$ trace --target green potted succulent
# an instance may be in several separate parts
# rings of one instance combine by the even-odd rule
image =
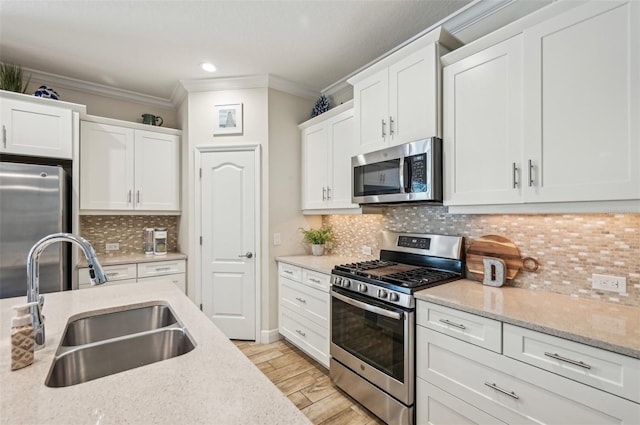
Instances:
[[[0,63],[0,89],[20,93],[26,93],[27,87],[30,81],[31,77],[30,75],[24,83],[23,80],[23,73],[22,68],[18,65]]]
[[[311,229],[307,230],[301,228],[300,231],[302,232],[305,241],[311,244],[312,250],[312,254],[318,256],[324,254],[325,244],[332,239],[332,228]]]

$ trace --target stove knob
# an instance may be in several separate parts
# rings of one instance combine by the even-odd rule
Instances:
[[[337,276],[336,276],[334,280],[334,284],[337,286],[343,286],[341,285],[342,281],[342,278]]]
[[[399,295],[396,293],[391,292],[389,295],[389,300],[393,302],[397,302],[399,299]]]
[[[347,288],[349,288],[351,285],[351,281],[348,279],[344,278],[342,281],[342,287]]]
[[[367,291],[367,286],[364,284],[359,284],[357,290],[362,293],[368,292]]]
[[[387,298],[388,292],[387,290],[383,289],[378,289],[377,294],[378,297],[381,298]]]

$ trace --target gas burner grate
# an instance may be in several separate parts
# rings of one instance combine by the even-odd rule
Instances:
[[[390,261],[378,260],[370,260],[361,262],[345,264],[341,265],[335,267],[336,269],[345,271],[351,273],[355,273],[363,271],[375,269],[390,266],[398,264]]]
[[[444,271],[425,268],[410,270],[412,271],[401,272],[385,276],[382,276],[380,280],[396,285],[412,288],[437,283],[460,277],[457,274]]]

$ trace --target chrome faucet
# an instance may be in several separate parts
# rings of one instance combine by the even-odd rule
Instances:
[[[91,285],[102,284],[108,281],[106,277],[91,245],[87,240],[79,236],[68,233],[56,233],[46,236],[34,244],[29,253],[27,259],[27,302],[37,302],[37,305],[31,307],[31,314],[33,318],[33,322],[35,341],[35,350],[45,347],[45,340],[44,317],[42,314],[42,309],[44,302],[44,296],[39,294],[39,257],[46,247],[56,242],[60,242],[67,241],[78,245],[82,250],[88,262]]]

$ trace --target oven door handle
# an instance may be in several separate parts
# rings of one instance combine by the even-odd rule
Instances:
[[[400,313],[388,310],[375,306],[359,301],[353,299],[340,294],[334,291],[332,291],[331,295],[336,298],[346,303],[361,309],[394,319],[399,320],[403,320],[404,313]]]

